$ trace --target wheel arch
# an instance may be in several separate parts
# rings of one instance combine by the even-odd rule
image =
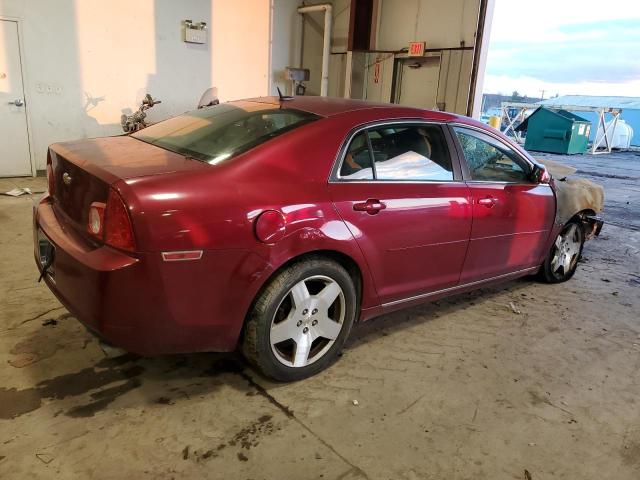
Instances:
[[[571,217],[569,219],[565,224],[570,222],[573,221],[583,221],[585,215],[596,215],[596,212],[592,209],[586,208],[576,213]]]
[[[358,297],[358,310],[362,300],[363,278],[363,272],[357,261],[347,254],[338,250],[328,249],[318,249],[297,254],[279,265],[264,281],[256,293],[249,310],[251,309],[255,300],[261,293],[280,272],[294,264],[313,258],[321,257],[329,259],[337,263],[347,270],[354,283]]]
[[[363,273],[361,268],[355,259],[343,252],[337,250],[327,249],[318,249],[300,253],[290,258],[281,264],[270,273],[264,280],[256,292],[245,313],[239,341],[242,341],[247,320],[257,300],[265,289],[269,286],[273,279],[284,270],[297,263],[313,258],[323,258],[331,260],[340,265],[345,269],[353,281],[357,296],[356,315],[356,321],[358,321],[362,304],[363,282]]]
[[[571,223],[577,223],[581,225],[585,236],[585,240],[588,240],[599,234],[602,222],[597,216],[597,213],[592,209],[586,208],[574,214],[564,225]]]

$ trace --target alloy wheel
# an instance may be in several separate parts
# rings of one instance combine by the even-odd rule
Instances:
[[[323,357],[335,342],[343,328],[345,316],[345,296],[339,284],[328,276],[316,275],[300,281],[293,286],[282,299],[271,322],[269,337],[272,351],[280,363],[290,367],[303,367],[311,364]]]
[[[551,270],[554,274],[559,273],[566,275],[570,272],[577,262],[581,247],[581,239],[577,224],[571,224],[563,233],[558,236],[555,242],[555,247],[553,256],[551,262]]]

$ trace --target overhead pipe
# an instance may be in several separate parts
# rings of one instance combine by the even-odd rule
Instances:
[[[323,47],[322,66],[321,77],[320,96],[328,96],[329,65],[332,25],[332,4],[319,4],[317,5],[312,5],[299,7],[297,10],[300,15],[307,13],[322,11],[324,12],[324,26]],[[303,43],[302,38],[300,44],[302,50]]]

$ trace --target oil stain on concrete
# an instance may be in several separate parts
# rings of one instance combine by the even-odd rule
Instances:
[[[129,364],[136,357],[130,356],[123,356],[116,359],[105,359],[99,362],[95,366],[83,369],[77,372],[58,376],[42,381],[33,387],[19,390],[15,388],[0,388],[0,419],[11,419],[40,408],[43,400],[48,399],[60,400],[72,396],[79,396],[114,383],[125,381],[124,384],[111,387],[105,390],[101,390],[92,394],[93,402],[86,405],[74,407],[65,413],[69,416],[76,417],[91,416],[125,393],[140,386],[141,382],[137,377],[145,371],[142,366]]]

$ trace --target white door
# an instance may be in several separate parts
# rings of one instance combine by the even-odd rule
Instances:
[[[26,115],[19,46],[17,22],[8,20],[0,20],[0,177],[32,175],[30,157]]]
[[[436,106],[440,67],[440,61],[439,57],[416,57],[404,59],[401,66],[401,74],[399,79],[396,96],[396,102],[402,105],[427,109],[434,109]]]

